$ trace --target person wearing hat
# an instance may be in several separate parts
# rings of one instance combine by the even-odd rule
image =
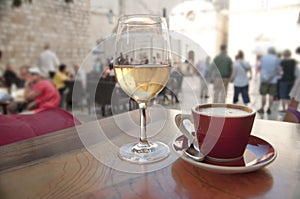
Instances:
[[[30,80],[25,83],[25,85],[24,98],[28,101],[33,101],[27,106],[27,110],[34,110],[35,113],[51,108],[59,107],[60,99],[60,95],[57,90],[53,84],[53,83],[48,80],[46,80],[44,75],[38,67],[32,67],[28,69],[31,76]]]

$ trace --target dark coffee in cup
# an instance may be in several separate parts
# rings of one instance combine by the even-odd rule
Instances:
[[[237,117],[246,116],[252,113],[251,108],[250,110],[246,109],[241,109],[226,107],[196,107],[195,111],[201,113],[201,114],[205,114],[211,116],[229,117]]]

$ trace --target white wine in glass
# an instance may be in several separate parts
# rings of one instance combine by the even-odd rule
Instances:
[[[158,16],[148,15],[127,15],[119,18],[116,39],[114,61],[114,70],[117,81],[124,92],[139,104],[140,116],[140,138],[138,142],[126,144],[120,147],[119,156],[123,159],[135,163],[144,164],[158,161],[167,157],[170,151],[169,147],[164,143],[157,141],[152,142],[148,140],[146,132],[146,111],[147,105],[151,99],[157,95],[164,87],[168,81],[171,68],[171,54],[168,30],[165,19]]]

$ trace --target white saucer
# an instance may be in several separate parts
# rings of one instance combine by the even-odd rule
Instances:
[[[266,141],[260,138],[251,135],[248,142],[245,152],[242,159],[238,161],[222,163],[218,162],[214,162],[206,160],[203,162],[198,162],[184,155],[183,156],[183,152],[188,146],[188,141],[185,136],[181,135],[174,140],[172,146],[173,150],[185,161],[197,167],[213,172],[226,174],[241,173],[246,173],[255,171],[260,169],[264,167],[274,161],[277,155],[277,153],[273,146]]]

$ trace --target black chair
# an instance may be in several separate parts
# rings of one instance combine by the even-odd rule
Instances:
[[[109,79],[101,78],[99,81],[95,80],[88,80],[87,85],[88,100],[87,98],[89,114],[90,112],[90,108],[92,104],[94,104],[101,107],[101,110],[102,116],[111,115],[111,112],[107,112],[111,106],[112,96],[115,86],[116,83],[114,79]]]
[[[136,109],[138,109],[138,104],[124,92],[121,88],[116,86],[113,92],[112,98],[112,102],[113,108],[112,106],[113,112],[114,113],[121,113],[129,110],[130,111]]]
[[[83,106],[83,102],[86,96],[86,94],[81,81],[65,81],[66,89],[67,91],[65,99],[66,105],[66,109],[69,110],[73,107],[80,107],[82,110]],[[74,91],[75,89],[75,93]]]
[[[182,84],[183,80],[183,75],[176,71],[172,72],[168,81],[166,85],[162,91],[158,94],[158,97],[161,96],[163,97],[163,102],[165,103],[169,103],[173,104],[175,103],[179,103],[178,96],[178,95],[181,91]],[[172,99],[169,99],[169,95],[170,97]]]

